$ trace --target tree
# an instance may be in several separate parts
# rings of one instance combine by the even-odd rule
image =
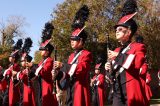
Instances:
[[[8,19],[6,24],[2,22],[1,23],[0,29],[1,39],[1,46],[6,47],[11,47],[13,44],[14,43],[13,38],[16,37],[22,37],[24,33],[22,29],[26,24],[25,19],[24,17],[18,16],[10,16]]]
[[[13,47],[14,42],[14,38],[18,37],[22,37],[24,34],[23,27],[26,25],[25,18],[21,16],[10,16],[7,21],[5,24],[5,22],[1,22],[0,25],[0,34],[1,38],[0,43],[0,64],[3,66],[7,66],[8,64],[8,57],[10,53],[11,49],[12,45]]]
[[[160,24],[160,14],[158,14],[158,12],[160,8],[160,2],[156,2],[156,0],[148,0],[148,2],[141,2],[141,6],[144,8],[142,9],[143,13],[139,13],[142,14],[139,18],[138,16],[138,20],[140,24],[139,27],[140,25],[139,29],[140,29],[138,33],[142,35],[143,37],[144,35],[145,42],[147,49],[147,57],[149,58],[147,58],[151,69],[158,70],[160,61],[159,58],[159,52],[160,52],[158,48],[160,47],[160,44],[156,42],[160,42],[160,36],[159,38],[160,28],[159,30]]]
[[[34,55],[34,63],[37,64],[42,60],[42,58],[39,51],[36,51]]]

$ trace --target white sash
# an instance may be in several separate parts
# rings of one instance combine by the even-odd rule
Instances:
[[[38,76],[40,71],[43,67],[45,63],[48,59],[47,57],[42,63],[36,70],[35,75]]]
[[[129,54],[126,60],[125,59],[125,63],[121,66],[125,69],[128,69],[130,66],[135,57],[135,54]],[[130,48],[131,42],[122,52],[122,54],[126,53]],[[121,70],[122,70],[122,69],[121,68]]]
[[[123,68],[128,69],[132,63],[135,57],[135,54],[129,54],[125,62],[122,66]]]
[[[22,71],[18,72],[16,76],[18,81],[19,80],[21,79],[19,78],[21,73],[21,72]]]
[[[5,77],[7,72],[10,70],[12,70],[10,69],[14,67],[13,66],[12,64],[9,68],[4,71],[3,76]]]
[[[97,85],[98,86],[100,82],[99,79],[98,81],[99,76],[100,75],[96,76],[95,80],[97,81],[95,85]]]
[[[124,70],[129,68],[133,61],[135,57],[135,54],[129,54],[126,60],[125,61],[125,62],[119,70],[117,74],[119,74],[123,72]],[[123,54],[127,52],[130,48],[131,42],[121,53]],[[115,69],[119,66],[117,65],[115,65],[114,68]],[[115,63],[114,59],[112,62],[113,63]]]
[[[77,66],[77,62],[75,62],[77,59],[81,54],[83,50],[81,50],[73,59],[70,63],[71,64],[72,64],[70,69],[68,73],[70,76],[71,77],[74,73]]]

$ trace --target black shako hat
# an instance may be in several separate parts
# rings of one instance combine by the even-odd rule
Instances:
[[[50,44],[51,38],[53,32],[54,26],[53,27],[52,23],[48,22],[45,24],[44,30],[42,32],[42,37],[41,38],[42,40],[39,50],[46,50],[50,52],[51,53],[54,49],[54,47]]]
[[[85,23],[88,19],[89,14],[89,10],[87,5],[83,5],[76,13],[74,20],[72,24],[72,33],[70,37],[71,40],[78,40],[83,39],[84,42],[87,38],[87,34],[85,30],[84,29],[86,28]]]
[[[28,55],[30,51],[31,46],[32,48],[32,43],[33,43],[30,37],[29,37],[25,39],[24,44],[21,51],[21,61],[25,60],[26,58],[27,62],[31,62],[32,61],[32,57],[29,55]]]
[[[132,35],[136,32],[138,27],[135,21],[134,19],[133,21],[133,17],[137,14],[136,10],[137,12],[137,4],[136,0],[126,0],[126,1],[122,10],[122,14],[120,19],[116,25],[115,26],[114,25],[115,29],[119,26],[122,26],[128,28],[132,31]]]

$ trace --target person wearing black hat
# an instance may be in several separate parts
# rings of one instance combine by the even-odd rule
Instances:
[[[3,73],[4,71],[0,69],[0,105],[3,105],[1,106],[5,105],[5,106],[9,105],[8,96],[8,85],[9,85],[7,81],[7,80],[4,79]],[[1,66],[1,68],[2,68],[2,67]]]
[[[33,86],[31,79],[31,74],[35,74],[31,72],[31,67],[32,65],[31,60],[32,62],[32,57],[29,55],[28,54],[30,50],[30,47],[32,47],[32,42],[31,38],[26,38],[23,46],[21,52],[21,62],[22,70],[16,74],[17,80],[19,80],[19,84],[21,81],[23,84],[21,92],[21,101],[23,106],[36,106],[35,102],[35,98]]]
[[[147,102],[145,103],[149,105],[149,102],[152,96],[152,92],[150,86],[151,78],[150,74],[148,70],[149,67],[148,66],[147,60],[146,60],[141,67],[139,71],[140,78],[142,85],[144,92],[145,90],[145,95],[148,101],[144,101]],[[144,40],[143,36],[138,35],[137,37],[136,35],[136,42],[138,43],[142,43],[143,45],[143,40]]]
[[[89,10],[87,6],[85,4],[84,6],[80,8],[80,9],[76,14],[75,18],[72,25],[73,31],[71,37],[70,35],[70,40],[71,46],[74,50],[74,53],[73,53],[69,56],[68,63],[65,63],[67,64],[58,61],[54,62],[55,67],[60,69],[58,72],[57,78],[59,87],[62,89],[67,89],[67,96],[66,105],[69,106],[90,106],[89,82],[89,78],[90,64],[92,61],[92,55],[89,51],[84,49],[85,42],[87,38],[87,34],[84,29],[85,29],[84,23],[85,25],[85,20],[87,20],[89,14]]]
[[[39,49],[41,53],[42,59],[42,61],[38,64],[38,68],[36,70],[35,75],[40,78],[40,82],[41,92],[40,91],[41,97],[40,97],[42,101],[42,106],[58,106],[58,101],[57,103],[56,95],[51,93],[53,92],[53,83],[52,76],[51,72],[53,68],[53,59],[50,57],[52,52],[54,49],[54,48],[50,43],[52,32],[54,28],[55,27],[51,24],[53,23],[48,22],[45,24],[45,28],[42,33],[42,42]]]
[[[135,36],[137,37],[135,38],[137,43],[143,43],[144,39],[143,36],[137,35],[139,36]]]
[[[103,63],[98,63],[100,64],[96,64],[95,69],[95,75],[91,80],[91,84],[90,82],[91,87],[95,88],[93,90],[92,101],[94,106],[104,106],[105,100],[105,80],[104,76],[101,72],[102,68],[101,70],[101,64]]]
[[[32,69],[32,61],[31,63],[32,57],[27,54],[26,56],[22,55],[21,61],[22,71],[17,73],[17,79],[21,82],[23,83],[22,90],[21,95],[22,93],[21,97],[22,95],[21,101],[23,106],[36,106],[35,101],[35,92],[33,86],[33,82],[31,81],[31,77],[35,76],[34,75],[34,72],[33,74],[31,67]]]
[[[151,77],[149,73],[148,68],[149,68],[147,62],[144,62],[144,63],[141,67],[139,71],[139,74],[142,86],[144,91],[145,91],[145,95],[147,99],[145,102],[147,102],[145,103],[149,105],[149,102],[152,96],[152,92],[150,86]]]
[[[9,106],[17,105],[19,104],[20,96],[20,90],[18,86],[13,86],[18,82],[15,77],[17,72],[21,71],[20,70],[20,67],[18,63],[17,63],[19,59],[20,56],[19,55],[20,50],[23,43],[22,44],[22,39],[19,39],[15,45],[14,45],[11,55],[9,56],[9,60],[10,64],[9,68],[4,71],[3,75],[5,79],[9,82],[9,91],[8,89],[9,93]],[[4,99],[7,99],[5,100],[3,101],[6,102],[6,100],[8,100],[7,98],[7,93],[6,96]],[[3,104],[6,105],[6,103]]]
[[[6,80],[2,80],[4,79],[3,74],[4,70],[2,66],[0,66],[0,105],[3,105],[4,101],[3,100],[5,99],[3,99],[7,90],[7,81]],[[8,94],[7,95],[8,97]],[[8,101],[7,102],[8,104]]]
[[[140,43],[134,42],[132,42],[132,38],[136,32],[137,30],[137,25],[133,18],[137,13],[136,11],[137,7],[136,1],[134,0],[127,0],[124,5],[122,13],[122,17],[119,21],[117,25],[115,26],[116,32],[116,39],[121,43],[121,47],[115,49],[115,51],[111,51],[111,49],[108,53],[108,58],[112,59],[112,66],[108,61],[105,65],[105,69],[107,70],[111,70],[113,78],[114,83],[113,86],[114,93],[113,94],[113,106],[149,106],[146,102],[147,98],[146,99],[145,93],[141,86],[142,86],[140,80],[139,71],[141,67],[145,61],[145,56],[146,50],[145,45]]]

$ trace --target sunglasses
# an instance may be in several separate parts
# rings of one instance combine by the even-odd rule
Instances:
[[[128,30],[126,28],[118,27],[120,28],[116,28],[116,32],[126,32]]]

